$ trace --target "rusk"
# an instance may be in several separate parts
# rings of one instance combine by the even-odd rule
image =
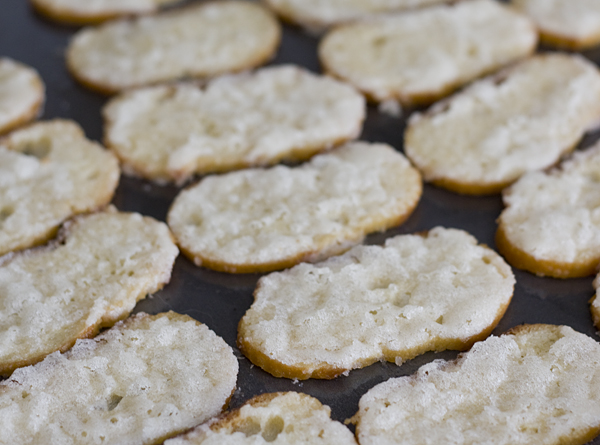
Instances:
[[[18,370],[8,379],[0,383],[0,442],[15,444],[156,444],[220,413],[229,400],[235,387],[239,364],[231,348],[210,329],[187,316],[170,312],[153,316],[138,314],[106,331],[93,340],[81,340],[66,354],[55,353],[36,365]]]
[[[68,350],[78,339],[96,335],[100,328],[110,326],[129,315],[138,300],[162,288],[170,279],[172,267],[178,252],[167,226],[147,216],[110,211],[78,217],[65,225],[58,239],[49,245],[7,256],[0,265],[0,375],[8,375],[16,368],[36,363],[52,352]]]
[[[453,362],[438,360],[423,366],[412,376],[391,379],[374,387],[361,398],[357,415],[357,436],[361,445],[420,444],[485,444],[506,445],[535,444],[583,444],[595,437],[600,429],[600,403],[598,387],[598,367],[600,363],[600,346],[595,340],[566,326],[538,325],[522,325],[499,337],[493,337],[474,345],[472,349]]]
[[[360,134],[365,114],[364,97],[350,86],[325,76],[317,76],[300,67],[288,65],[261,69],[253,73],[224,76],[213,80],[204,88],[192,83],[152,87],[125,93],[112,99],[104,109],[105,127],[105,144],[120,157],[124,171],[160,182],[171,181],[181,183],[194,175],[276,163],[281,160],[304,160],[321,151],[356,137]]]
[[[15,250],[27,248],[45,242],[53,236],[61,223],[75,214],[93,211],[106,205],[111,200],[119,180],[120,172],[116,157],[98,144],[86,139],[82,129],[74,121],[54,120],[34,124],[28,127],[13,132],[0,141],[0,255]]]
[[[268,275],[260,279],[254,294],[255,301],[239,323],[238,344],[241,351],[254,363],[275,376],[298,379],[317,378],[333,378],[352,369],[364,367],[380,360],[401,363],[425,352],[449,349],[466,350],[476,341],[486,338],[501,319],[512,297],[515,281],[511,269],[497,253],[478,243],[472,236],[460,230],[436,228],[424,235],[401,235],[388,239],[384,246],[357,246],[342,255],[314,265],[302,264],[285,271]]]
[[[328,153],[319,155],[299,167],[276,166],[270,169],[250,169],[218,176],[210,176],[180,193],[170,209],[167,219],[181,249],[196,265],[231,273],[264,272],[288,267],[303,261],[317,261],[342,252],[361,241],[366,234],[398,225],[410,215],[420,199],[422,188],[420,175],[401,154],[385,144],[371,144],[364,142],[351,142]]]

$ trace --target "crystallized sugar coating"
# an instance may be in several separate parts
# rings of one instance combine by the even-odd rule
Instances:
[[[155,11],[161,6],[175,3],[181,0],[67,0],[31,0],[32,4],[39,12],[56,21],[71,24],[87,24],[96,23],[123,15],[147,13]]]
[[[419,201],[422,189],[420,176],[404,157],[387,145],[353,142],[331,152],[314,157],[311,161],[298,167],[277,166],[270,169],[253,169],[204,178],[200,183],[180,193],[169,211],[168,222],[183,252],[199,265],[218,270],[237,273],[268,271],[289,267],[302,261],[316,261],[344,251],[362,240],[367,233],[398,225],[408,217]]]
[[[0,134],[4,133],[35,118],[38,114],[43,104],[45,96],[45,90],[44,85],[38,73],[33,69],[27,66],[6,58],[0,58]]]
[[[0,255],[44,242],[51,237],[62,222],[75,214],[91,211],[107,204],[111,200],[118,183],[120,173],[116,157],[97,144],[86,139],[82,129],[73,121],[54,120],[34,124],[24,129],[12,133],[0,141]]]
[[[547,172],[532,172],[525,175],[502,194],[506,208],[500,215],[496,243],[500,252],[512,266],[541,275],[563,278],[593,275],[600,260],[600,143],[583,152],[576,152],[572,159],[563,163],[561,167]]]
[[[255,397],[247,402],[239,409],[203,425],[180,437],[168,440],[165,445],[201,444],[206,445],[262,445],[271,444],[276,445],[323,444],[356,445],[356,441],[350,430],[338,422],[330,420],[330,408],[321,404],[317,399],[305,394],[293,392],[265,394]]]
[[[95,28],[86,28],[75,35],[67,50],[67,66],[75,78],[88,87],[107,93],[112,93],[127,88],[157,83],[187,77],[206,77],[252,68],[266,62],[274,53],[279,43],[281,30],[276,18],[264,8],[253,2],[228,0],[195,3],[185,7],[151,16],[110,22]]]
[[[16,254],[0,264],[0,374],[7,375],[16,368],[40,361],[48,354],[58,350],[64,351],[72,346],[77,339],[95,335],[101,327],[110,326],[129,315],[137,301],[158,290],[169,281],[173,264],[178,252],[166,225],[138,214],[117,213],[111,211],[78,218],[64,229],[65,241],[45,247]]]
[[[387,240],[384,246],[357,246],[342,255],[314,265],[302,264],[284,272],[270,274],[259,281],[255,294],[255,301],[239,324],[238,343],[243,353],[254,363],[276,376],[301,379],[314,378],[332,378],[346,371],[368,365],[378,360],[402,362],[427,351],[450,349],[467,349],[475,341],[486,337],[502,317],[512,297],[515,280],[510,267],[491,249],[478,245],[476,240],[465,232],[453,229],[435,228],[426,235],[402,235]]]
[[[408,13],[389,16],[341,26],[330,32],[320,44],[319,55],[326,71],[353,84],[375,101],[397,99],[404,105],[430,103],[473,79],[529,54],[536,48],[537,34],[529,20],[497,2],[490,0],[463,1],[451,6],[438,6]]]
[[[302,25],[310,29],[320,30],[332,25],[357,19],[376,14],[420,8],[446,2],[448,0],[265,0],[266,3],[285,19]]]
[[[527,171],[542,169],[555,164],[562,155],[574,148],[586,130],[600,122],[600,73],[596,66],[580,56],[548,53],[530,58],[500,73],[475,83],[462,92],[434,106],[426,113],[413,115],[405,135],[405,153],[422,172],[426,180],[455,191],[474,194],[499,192]]]
[[[79,340],[72,350],[62,355],[58,353],[53,354],[37,365],[17,370],[11,377],[0,384],[0,443],[27,444],[156,444],[220,413],[235,388],[238,364],[232,350],[224,341],[205,326],[186,316],[170,312],[156,316],[139,314],[105,332],[92,340]]]
[[[600,428],[600,396],[599,387],[600,346],[596,341],[565,326],[537,325],[523,325],[500,337],[492,337],[476,345],[455,362],[438,360],[423,366],[413,376],[391,379],[374,387],[361,398],[357,415],[357,436],[361,445],[418,444],[485,444],[489,445],[550,444],[583,444],[594,438]]]
[[[526,14],[535,22],[539,29],[541,39],[545,44],[572,49],[582,49],[592,47],[600,43],[600,3],[595,0],[510,0],[515,8]]]
[[[262,69],[253,74],[229,75],[214,80],[204,89],[192,84],[153,87],[126,93],[114,99],[103,111],[107,125],[105,140],[121,159],[127,170],[151,179],[183,181],[195,173],[201,174],[256,165],[272,164],[282,159],[305,159],[321,150],[359,136],[365,115],[364,98],[351,87],[328,77],[314,75],[299,67],[281,66]]]

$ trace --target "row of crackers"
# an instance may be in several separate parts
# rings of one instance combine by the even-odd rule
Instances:
[[[265,277],[258,285],[255,304],[240,324],[239,346],[253,361],[274,374],[293,378],[332,377],[380,359],[401,362],[427,350],[464,349],[488,335],[501,317],[510,300],[514,279],[509,268],[499,256],[462,232],[439,228],[425,235],[400,237],[389,240],[385,247],[358,247],[341,256],[317,265],[303,264],[286,272]],[[169,224],[183,251],[199,265],[232,272],[265,271],[287,267],[304,260],[314,261],[345,251],[371,231],[386,229],[404,220],[416,206],[421,192],[421,180],[418,172],[397,152],[380,144],[350,143],[299,167],[279,166],[269,170],[249,170],[207,178],[182,193],[169,212]],[[355,137],[364,116],[364,101],[350,87],[306,73],[294,67],[281,67],[211,81],[205,88],[192,84],[137,90],[114,99],[105,110],[107,121],[107,145],[115,150],[128,170],[155,180],[186,180],[192,175],[276,162],[282,159],[303,160],[319,151]],[[434,127],[452,116],[443,116],[446,112],[472,108],[471,120],[493,109],[495,102],[512,103],[534,84],[542,83],[540,95],[524,105],[525,114],[534,108],[544,115],[537,124],[545,131],[533,131],[534,139],[547,136],[547,125],[555,125],[557,110],[551,107],[577,96],[569,108],[574,114],[562,118],[571,124],[557,132],[570,144],[559,148],[552,160],[523,169],[524,160],[509,162],[517,165],[517,172],[493,182],[505,186],[530,169],[543,168],[555,163],[561,155],[573,148],[585,130],[598,121],[592,91],[598,90],[598,73],[592,65],[580,58],[562,55],[549,55],[529,59],[489,79],[485,79],[426,113],[411,119],[412,131],[428,134],[420,144],[429,145],[434,128],[418,127],[425,122]],[[455,364],[432,364],[401,385],[446,385],[444,403],[454,404],[472,384],[471,377],[461,377],[456,382],[446,375],[474,362],[477,374],[490,365],[485,357],[494,353],[496,365],[514,369],[518,354],[524,373],[505,372],[504,379],[527,380],[522,386],[547,393],[548,386],[534,385],[525,378],[542,356],[558,369],[556,363],[573,365],[577,360],[563,355],[568,352],[597,362],[597,344],[566,328],[541,326],[533,328],[521,328],[502,338],[480,344]],[[53,122],[34,126],[8,135],[6,146],[29,157],[9,159],[18,168],[10,169],[18,179],[31,178],[35,169],[47,167],[58,147],[70,140],[82,145],[90,144],[73,123]],[[588,422],[575,426],[573,417],[581,417],[581,412],[565,404],[565,394],[582,404],[581,392],[565,390],[549,399],[540,401],[538,411],[507,413],[508,433],[514,443],[517,430],[526,441],[529,433],[539,434],[540,411],[551,409],[556,420],[548,434],[563,437],[568,433],[577,440],[594,433]],[[398,404],[392,404],[389,399],[403,399],[397,393],[378,395],[368,394],[357,417],[359,441],[366,444],[397,433],[407,424],[415,429],[408,434],[414,440],[419,431],[433,440],[427,431],[411,422],[399,422],[395,419],[415,414],[398,413]],[[283,420],[283,414],[274,415],[272,404],[283,403],[279,396],[271,396],[249,403],[252,408],[268,406],[264,420],[254,412],[252,420],[236,418],[217,422],[202,434],[192,433],[189,437],[201,437],[225,425],[231,433],[272,442],[294,432],[292,420]],[[131,36],[126,26],[132,23],[153,33],[151,18],[116,23],[124,30],[110,54],[128,54],[116,66],[143,76],[161,52],[152,47],[151,35]],[[481,30],[489,31],[485,18],[493,16],[495,22],[506,12],[494,2],[475,1],[411,14],[433,14],[437,28],[449,10],[450,25],[462,16],[477,16]],[[154,157],[144,148],[153,140],[162,138],[163,145],[175,145],[174,156],[169,153],[155,164],[178,175],[151,176],[123,155],[111,140],[110,131],[134,152],[141,152],[142,158]],[[224,10],[242,8],[229,17],[236,24],[235,17],[247,19],[255,5],[235,2],[201,4],[197,9],[211,18],[220,17],[219,4]],[[136,67],[127,48],[122,45],[127,41],[138,41],[150,48],[151,58]],[[508,26],[521,41],[527,41],[532,26],[508,13],[500,27]],[[79,165],[71,168],[87,180],[98,180],[104,174],[112,178],[115,187],[118,174],[104,173],[99,162],[95,161],[96,170]],[[585,160],[573,159],[561,169],[542,175],[563,177],[562,173],[575,171],[578,178],[582,176],[580,164],[590,170],[590,150]],[[427,179],[444,186],[445,182],[427,173],[427,167],[417,162],[419,141],[409,144],[410,126],[405,150]],[[529,53],[536,41],[529,36],[530,43],[506,59],[478,69],[475,77]],[[502,253],[518,267],[528,253],[507,241]],[[393,36],[370,35],[366,46],[375,46],[388,55]],[[589,275],[595,266],[575,267],[570,262],[553,261],[551,270],[579,271],[579,275]],[[13,218],[13,228],[23,226],[14,222],[20,200],[14,200],[2,208],[3,224]],[[398,319],[412,338],[397,345],[398,335],[387,338],[381,334],[397,328]],[[70,188],[80,190],[81,185],[56,187],[48,182],[39,190],[51,191],[46,194],[48,201]],[[493,148],[512,137],[513,128],[501,129],[489,145]],[[111,412],[121,404],[125,396],[111,394],[106,400],[105,411]],[[270,298],[260,299],[259,295],[269,294],[269,281],[290,281],[284,294],[278,283]],[[35,235],[34,244],[46,239],[68,215],[64,215],[41,235]],[[20,270],[28,268],[18,262],[35,254],[5,258],[5,263]],[[101,319],[108,325],[121,317],[112,307]],[[138,291],[136,299],[164,285],[165,279]],[[336,44],[335,31],[324,40],[334,46],[349,40],[344,34]],[[437,429],[442,438],[461,429],[449,421],[449,430]],[[488,287],[496,290],[487,304],[473,303],[483,294],[491,294]],[[449,289],[454,301],[430,300]],[[219,160],[220,153],[236,150],[250,156],[231,159],[228,152]],[[70,66],[80,80],[88,84],[73,66],[74,42],[69,54]],[[589,361],[581,365],[582,381],[589,380]],[[393,97],[406,105],[416,101],[402,93]],[[545,84],[539,73],[560,71]],[[304,133],[319,127],[311,143],[306,143]],[[326,130],[345,126],[348,130],[332,137]],[[126,217],[110,211],[90,218]],[[479,57],[482,47],[467,47],[467,53]],[[528,141],[518,141],[504,151],[516,151]],[[18,375],[8,380],[18,386],[28,385]],[[106,64],[106,59],[92,52],[87,58]],[[298,350],[310,355],[291,358],[285,356]],[[509,229],[498,231],[498,240],[507,238]],[[57,245],[68,246],[71,238],[66,235]],[[173,76],[198,75],[188,69]],[[522,388],[516,384],[509,394],[521,394]],[[272,129],[272,121],[284,121],[281,128]],[[130,131],[132,121],[139,117],[137,130]],[[486,159],[483,168],[493,169],[493,161]],[[518,118],[508,124],[518,128],[522,124]],[[160,136],[147,136],[154,129],[161,129]],[[346,57],[338,48],[331,57]],[[100,205],[97,201],[74,214]],[[585,197],[574,201],[588,203],[594,199]],[[193,127],[192,134],[185,134],[186,124]],[[165,54],[177,55],[178,51],[169,48]],[[44,253],[52,255],[62,247],[57,247]],[[103,435],[105,428],[88,432]],[[344,78],[333,69],[324,61],[329,71]],[[167,78],[157,78],[141,83],[163,81]],[[323,443],[342,442],[330,437]],[[452,89],[469,80],[463,77]],[[137,272],[131,269],[126,275],[133,278]],[[112,417],[111,424],[119,424],[120,418]],[[109,202],[111,193],[98,201]],[[353,52],[362,43],[352,42]],[[550,415],[541,415],[545,426]],[[441,158],[438,152],[432,156],[435,162]],[[110,273],[124,276],[124,270],[116,271]],[[544,269],[533,272],[553,275]],[[372,405],[375,416],[366,414]],[[388,29],[377,22],[375,29]],[[125,240],[117,240],[115,245],[127,244]],[[97,330],[101,324],[97,322],[90,330]],[[264,21],[259,30],[269,29]],[[593,189],[593,172],[588,174]],[[462,441],[471,440],[468,431]],[[190,19],[191,6],[184,15]],[[85,225],[82,217],[75,225]],[[91,264],[99,264],[97,254]],[[591,187],[586,183],[581,188],[585,191]],[[483,387],[495,383],[485,380]],[[449,409],[442,404],[435,409]],[[236,109],[242,111],[232,119]],[[82,249],[89,255],[91,247]],[[126,78],[118,72],[115,78]],[[84,41],[94,37],[78,37]],[[460,410],[453,414],[460,419]],[[263,344],[275,343],[263,349]],[[353,29],[350,36],[359,34]],[[61,207],[51,203],[50,208]]]

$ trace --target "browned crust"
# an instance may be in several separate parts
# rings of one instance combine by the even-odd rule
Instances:
[[[540,29],[539,30],[540,39],[541,43],[547,46],[575,51],[579,51],[592,48],[600,44],[600,31],[581,39],[569,36],[557,34],[547,30]]]
[[[282,31],[281,26],[272,12],[267,8],[257,3],[251,3],[262,9],[271,20],[276,33],[272,41],[264,47],[262,52],[258,52],[253,59],[243,66],[223,72],[210,74],[199,72],[191,72],[187,71],[179,76],[179,78],[188,77],[194,77],[202,79],[206,79],[217,76],[221,74],[241,72],[247,70],[257,67],[266,63],[274,56],[281,41]],[[72,62],[72,39],[67,48],[65,58],[66,65],[69,72],[75,80],[85,87],[91,90],[104,95],[111,95],[117,93],[122,90],[163,83],[178,78],[166,78],[146,83],[131,83],[124,86],[117,86],[107,83],[99,82],[86,76],[86,74],[79,72]],[[197,2],[178,9],[176,11],[182,11],[199,7]],[[237,2],[240,0],[221,0],[221,3],[226,2]],[[203,6],[218,0],[212,0],[211,1],[202,3]],[[158,16],[161,13],[153,13],[148,15]],[[125,19],[124,20],[132,21],[136,18]]]
[[[577,261],[570,263],[563,263],[554,261],[539,259],[524,251],[510,241],[508,237],[503,223],[500,222],[495,238],[496,246],[500,253],[513,267],[531,272],[539,276],[547,276],[555,278],[573,278],[590,276],[596,273],[597,266],[600,261],[600,254],[594,257],[585,261]]]
[[[335,68],[330,65],[323,53],[323,48],[327,40],[333,32],[329,32],[320,42],[318,48],[318,55],[323,71],[327,74],[333,77],[349,83],[362,92],[371,103],[377,103],[389,100],[394,100],[399,102],[403,106],[409,108],[427,106],[451,94],[466,84],[495,72],[505,66],[515,63],[528,57],[534,53],[537,46],[537,41],[534,41],[528,51],[512,60],[502,64],[498,64],[482,71],[475,78],[463,79],[458,79],[440,86],[437,90],[431,91],[424,91],[407,94],[401,91],[389,91],[385,97],[377,97],[373,92],[362,88],[350,79],[336,72]],[[352,22],[335,26],[332,31],[352,26]],[[504,5],[503,7],[514,14],[523,17],[523,16],[512,8]],[[536,33],[536,29],[531,21],[531,29],[532,33]],[[461,1],[448,2],[452,5],[461,3]]]
[[[34,120],[40,114],[45,101],[45,87],[43,82],[36,72],[35,87],[38,93],[38,97],[36,101],[21,115],[1,126],[0,127],[0,136],[13,130]]]
[[[246,335],[246,330],[244,326],[245,315],[238,324],[237,345],[241,352],[255,365],[276,377],[303,380],[312,378],[319,379],[333,379],[344,373],[371,365],[377,361],[385,360],[389,362],[396,362],[397,357],[406,361],[428,352],[440,352],[446,350],[453,350],[464,351],[471,348],[473,344],[486,339],[492,332],[504,315],[513,297],[514,292],[505,304],[500,307],[493,322],[480,332],[470,337],[461,339],[447,339],[436,341],[431,341],[419,347],[400,351],[384,349],[381,357],[369,357],[356,362],[354,367],[348,369],[332,366],[325,362],[310,366],[302,365],[288,365],[271,358],[262,351],[254,346],[250,339]],[[255,301],[263,280],[259,280],[253,295]],[[425,231],[417,234],[423,237],[427,237],[429,232]],[[497,256],[494,251],[484,246],[492,252]]]
[[[118,304],[107,307],[103,316],[96,324],[88,326],[82,326],[78,334],[64,342],[60,347],[49,349],[43,353],[26,359],[6,362],[0,362],[0,376],[7,377],[11,375],[16,369],[35,364],[43,360],[48,355],[57,351],[63,353],[72,348],[78,339],[94,338],[102,329],[111,327],[118,322],[127,318],[133,309],[136,303],[143,299],[149,294],[155,293],[164,287],[170,280],[170,274],[166,281],[157,284],[157,286],[150,288],[146,285],[142,286],[143,290],[136,296],[134,303],[130,300],[122,301]],[[68,237],[70,230],[72,230],[73,224],[86,216],[80,215],[69,221],[63,228],[64,232],[58,236],[63,237]],[[170,311],[167,313],[159,314],[154,318],[159,318],[163,316],[173,319],[177,316],[192,319],[187,316]],[[29,255],[34,253],[27,251],[17,252],[16,255]],[[48,249],[52,249],[56,246],[47,246],[40,248],[40,252]],[[118,309],[121,311],[115,316],[112,317],[108,315]],[[131,303],[129,308],[123,306],[127,303]],[[144,216],[145,221],[152,218]],[[148,281],[152,281],[151,277]]]
[[[177,242],[181,252],[198,266],[222,272],[241,274],[242,273],[264,273],[288,268],[302,262],[314,262],[322,260],[326,257],[341,254],[360,242],[366,234],[378,231],[384,231],[392,227],[398,226],[405,222],[415,209],[419,202],[422,194],[422,185],[418,171],[413,170],[419,177],[418,185],[419,190],[415,197],[413,202],[409,203],[404,212],[392,218],[379,220],[368,226],[364,227],[362,231],[356,231],[342,240],[329,236],[322,241],[317,249],[303,252],[293,256],[270,262],[258,263],[228,263],[205,256],[198,252],[193,252],[185,246],[178,240]],[[167,219],[168,223],[171,227],[170,210]]]

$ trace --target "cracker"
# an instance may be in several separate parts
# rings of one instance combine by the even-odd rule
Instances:
[[[322,0],[264,0],[278,14],[286,20],[300,25],[310,30],[321,31],[333,25],[374,15],[426,7],[441,3],[447,3],[447,0]]]
[[[597,435],[600,428],[600,406],[597,374],[600,361],[600,345],[594,340],[565,326],[539,325],[523,325],[500,337],[492,337],[475,345],[472,349],[453,362],[438,360],[423,366],[412,376],[391,379],[374,387],[361,398],[357,415],[357,436],[361,445],[382,444],[496,444],[500,445],[539,444],[584,444]]]
[[[217,270],[235,273],[264,272],[288,267],[303,261],[317,261],[342,252],[361,241],[366,234],[398,225],[410,215],[420,199],[422,188],[420,175],[401,154],[385,144],[372,144],[353,141],[329,153],[316,156],[300,167],[277,166],[268,170],[252,169],[204,178],[200,183],[180,193],[169,211],[167,219],[182,251],[198,265]]]
[[[255,3],[243,1],[227,0],[195,3],[185,7],[150,16],[109,22],[94,28],[86,28],[75,34],[68,47],[66,56],[67,66],[74,77],[85,86],[108,94],[132,87],[159,83],[186,77],[203,78],[252,68],[264,63],[272,57],[280,41],[281,28],[276,19],[269,11]]]
[[[104,109],[106,145],[113,150],[121,160],[125,171],[157,181],[174,181],[182,183],[193,175],[276,163],[282,160],[305,160],[318,152],[357,137],[360,133],[365,115],[364,97],[350,86],[325,76],[317,76],[299,67],[288,65],[261,69],[252,74],[230,75],[213,80],[204,89],[193,83],[152,87],[125,93],[113,99]]]
[[[454,229],[436,228],[424,235],[401,235],[387,240],[384,246],[357,246],[342,255],[314,265],[302,264],[283,272],[271,274],[260,279],[254,294],[255,301],[238,326],[238,344],[241,351],[254,363],[275,376],[298,379],[317,378],[333,378],[352,369],[361,368],[381,360],[401,363],[425,352],[449,349],[466,350],[475,342],[488,336],[504,314],[512,297],[515,281],[511,269],[497,253],[478,243],[470,234]]]
[[[600,143],[583,152],[576,152],[571,160],[566,161],[559,167],[547,172],[530,172],[523,176],[514,184],[503,192],[503,199],[506,206],[499,218],[499,224],[496,236],[496,244],[500,252],[512,266],[543,276],[562,278],[582,277],[594,274],[600,259],[600,219],[598,211],[600,204]]]
[[[9,379],[0,383],[0,442],[17,444],[117,444],[156,444],[220,413],[235,388],[238,364],[231,348],[211,330],[187,316],[170,312],[153,316],[139,314],[119,324],[92,340],[81,340],[66,354],[54,353],[37,365],[16,370]]]
[[[319,56],[326,72],[349,82],[375,101],[397,100],[403,105],[427,104],[433,102],[474,79],[530,54],[534,51],[537,41],[536,30],[527,18],[493,0],[472,0],[458,3],[450,6],[442,5],[408,13],[395,15],[339,26],[326,35],[319,46]]]
[[[117,186],[120,173],[116,157],[98,144],[86,139],[82,129],[74,122],[63,119],[37,123],[12,133],[0,141],[0,255],[15,250],[27,248],[44,242],[53,237],[60,223],[76,214],[92,211],[109,203]]]
[[[0,326],[0,375],[8,375],[16,368],[36,363],[52,352],[68,350],[78,339],[96,335],[100,328],[110,326],[129,315],[138,300],[160,289],[170,280],[171,272],[178,250],[166,225],[151,218],[139,215],[110,211],[77,218],[66,225],[57,241],[40,248],[15,254],[4,261],[0,266]]]
[[[330,418],[330,408],[321,404],[317,399],[305,394],[294,392],[283,392],[259,395],[246,402],[242,407],[196,428],[187,434],[167,441],[164,445],[206,444],[241,444],[264,445],[311,444],[320,445],[338,444],[357,445],[356,440],[348,428]]]
[[[575,50],[581,50],[593,47],[600,44],[600,4],[594,0],[511,0],[512,5],[518,10],[529,16],[535,23],[539,29],[541,42],[550,46]]]
[[[565,154],[573,149],[586,131],[600,122],[600,72],[594,64],[579,56],[553,53],[533,57],[488,78],[476,82],[461,92],[435,105],[428,112],[413,114],[405,134],[405,153],[422,173],[425,180],[453,191],[469,194],[497,193],[528,171],[543,169],[553,165]]]
[[[80,25],[95,24],[122,16],[150,13],[157,11],[160,7],[176,3],[181,0],[88,0],[84,1],[78,0],[31,0],[32,5],[39,13],[56,22],[74,25]]]
[[[42,109],[45,97],[45,88],[42,80],[37,72],[32,68],[8,58],[0,58],[0,135],[7,132],[36,118]]]

